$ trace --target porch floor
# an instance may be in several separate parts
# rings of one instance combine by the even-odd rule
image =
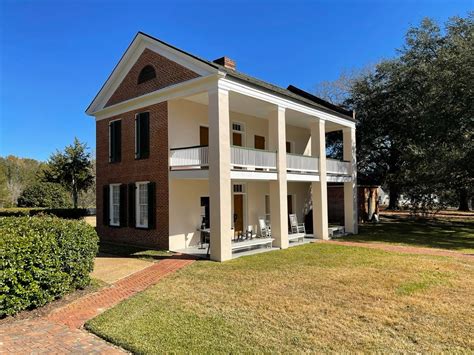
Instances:
[[[245,249],[241,249],[233,251],[232,256],[233,259],[244,256],[252,255],[267,252],[281,249],[277,247],[267,247],[264,245],[258,245],[256,246],[250,246]],[[190,246],[186,248],[173,250],[171,251],[177,252],[182,254],[191,255],[203,259],[209,259],[209,255],[207,255],[208,248],[208,244],[204,244],[202,247],[198,245],[194,246]],[[313,235],[307,235],[302,242],[290,242],[288,247],[291,247],[306,244],[314,241]]]

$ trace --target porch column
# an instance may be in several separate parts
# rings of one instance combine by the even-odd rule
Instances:
[[[230,143],[229,120],[229,95],[227,90],[216,87],[208,91],[209,146],[209,182],[210,204],[210,256],[212,260],[219,261],[224,261],[232,258],[231,243],[231,190],[230,167]]]
[[[329,240],[328,225],[328,217],[327,186],[326,163],[325,120],[319,120],[311,126],[311,148],[312,156],[319,157],[319,171],[320,181],[314,182],[312,184],[312,196],[313,218],[313,231],[315,238]]]
[[[358,234],[358,219],[357,196],[357,177],[356,154],[356,145],[355,128],[347,127],[343,129],[343,155],[344,161],[350,161],[351,182],[344,182],[344,201],[345,231],[349,233]]]
[[[286,159],[286,135],[285,108],[281,107],[276,107],[268,114],[269,124],[269,150],[277,152],[277,181],[270,181],[270,213],[272,236],[274,239],[274,245],[282,249],[288,248],[288,223],[287,200],[287,182]]]

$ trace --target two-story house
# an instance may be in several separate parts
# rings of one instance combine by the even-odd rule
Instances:
[[[293,86],[284,89],[238,72],[234,61],[226,57],[211,61],[204,60],[140,32],[136,36],[86,111],[96,119],[97,183],[97,231],[103,240],[174,250],[189,248],[200,243],[201,229],[209,228],[211,260],[223,261],[231,259],[240,241],[234,236],[249,229],[260,235],[259,222],[264,218],[270,229],[274,247],[285,248],[290,246],[288,215],[293,213],[301,223],[311,209],[314,238],[328,239],[327,184],[333,182],[344,183],[345,232],[357,233],[355,122],[353,113],[345,111]],[[337,130],[343,131],[344,162],[326,158],[325,133]]]

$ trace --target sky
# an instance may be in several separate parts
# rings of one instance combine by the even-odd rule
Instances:
[[[93,153],[95,148],[95,123],[93,118],[86,115],[85,110],[103,84],[137,32],[142,31],[198,56],[211,60],[225,55],[236,61],[238,70],[272,83],[285,87],[291,84],[311,91],[318,82],[335,80],[341,73],[374,64],[383,59],[394,57],[397,49],[403,45],[404,36],[409,27],[416,25],[425,17],[430,17],[441,23],[455,15],[466,16],[467,12],[474,9],[474,0],[372,0],[258,1],[208,0],[146,1],[101,0],[25,1],[0,0],[0,156],[13,155],[46,161],[53,152],[72,143],[75,137],[86,143]]]

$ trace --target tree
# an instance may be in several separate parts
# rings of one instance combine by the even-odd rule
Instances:
[[[57,183],[39,181],[28,187],[23,191],[18,200],[18,207],[35,207],[58,208],[68,208],[72,206],[68,192],[66,191],[64,187]]]
[[[441,196],[447,190],[456,190],[460,198],[460,209],[467,208],[467,202],[473,194],[474,165],[474,127],[472,119],[474,115],[474,97],[473,92],[474,72],[471,67],[474,60],[474,37],[473,14],[471,13],[465,18],[454,17],[448,21],[443,32],[433,20],[426,19],[418,26],[409,30],[403,47],[396,58],[379,63],[372,72],[365,73],[351,81],[349,93],[343,105],[356,111],[358,168],[360,173],[382,182],[388,187],[390,195],[390,208],[397,208],[400,193],[408,194],[415,201],[424,201],[423,205],[432,206],[426,200],[426,196]],[[332,143],[336,150],[338,146]]]
[[[64,151],[58,151],[52,155],[48,161],[48,165],[45,171],[45,181],[59,183],[71,193],[74,208],[78,208],[78,199],[80,191],[85,191],[93,184],[94,178],[92,170],[91,154],[86,150],[88,149],[85,143],[82,143],[75,137],[73,144],[65,147]]]
[[[44,167],[44,163],[38,161],[33,159],[25,158],[21,158],[11,155],[4,158],[0,157],[0,175],[1,173],[0,181],[1,205],[9,207],[16,206],[17,200],[21,193],[24,189],[37,181],[38,175]]]

